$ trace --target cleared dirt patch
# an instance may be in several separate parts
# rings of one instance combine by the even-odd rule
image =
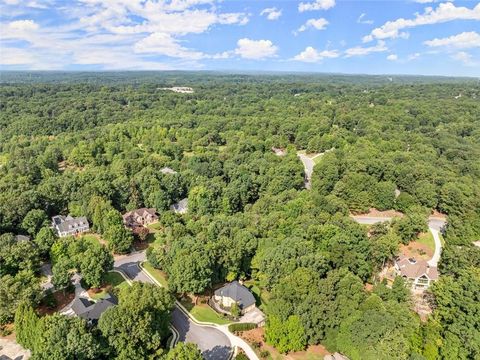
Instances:
[[[326,354],[330,354],[325,348],[324,346],[320,345],[309,346],[305,351],[294,352],[286,354],[281,354],[273,347],[265,343],[264,338],[265,333],[263,328],[258,328],[240,333],[240,337],[249,343],[254,349],[261,359],[260,354],[263,351],[268,351],[271,359],[294,360],[322,360]],[[266,359],[270,357],[265,357]]]
[[[421,259],[428,260],[432,258],[434,250],[425,244],[416,241],[412,241],[414,242],[411,242],[407,245],[400,245],[400,253],[401,253],[408,257],[412,257],[417,259]]]

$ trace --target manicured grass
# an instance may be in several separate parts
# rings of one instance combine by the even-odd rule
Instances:
[[[104,282],[102,286],[102,291],[91,295],[91,297],[95,300],[101,299],[107,296],[108,292],[112,290],[112,289],[116,289],[120,290],[121,289],[129,286],[125,279],[117,272],[108,272],[104,278]]]
[[[190,301],[186,299],[182,299],[181,303],[197,321],[214,323],[220,325],[224,325],[232,322],[227,319],[223,318],[222,316],[218,314],[206,304],[195,305]]]
[[[147,225],[148,228],[152,230],[157,231],[161,229],[161,224],[158,222],[157,222]]]
[[[315,165],[317,165],[320,161],[321,163],[321,161],[323,157],[323,155],[322,155],[315,157],[313,160]]]
[[[161,285],[167,289],[168,289],[168,282],[165,273],[157,269],[156,269],[147,261],[142,264],[142,265],[146,271],[147,270],[149,274],[157,280]]]
[[[428,232],[422,233],[418,236],[418,238],[417,242],[423,244],[429,248],[433,251],[435,250],[435,244],[433,236],[431,232],[429,230]]]

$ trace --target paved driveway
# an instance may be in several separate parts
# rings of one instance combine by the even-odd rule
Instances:
[[[179,333],[179,340],[194,343],[199,347],[202,352],[203,357],[207,360],[228,360],[231,349],[231,342],[225,334],[215,328],[208,326],[200,326],[191,321],[177,306],[172,313],[172,324]],[[123,272],[131,279],[135,281],[154,283],[145,273],[140,270],[138,264],[146,259],[144,251],[115,258],[114,268]]]

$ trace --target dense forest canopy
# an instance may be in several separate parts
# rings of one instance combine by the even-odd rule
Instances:
[[[1,296],[15,286],[17,297],[35,303],[35,277],[40,257],[51,257],[59,270],[65,257],[75,259],[80,247],[68,241],[52,239],[45,228],[49,217],[58,214],[85,215],[114,252],[127,252],[131,239],[123,231],[119,214],[140,207],[155,207],[160,215],[161,232],[147,254],[150,262],[168,274],[170,288],[177,293],[200,293],[216,283],[238,279],[251,279],[269,295],[267,340],[281,351],[300,350],[308,344],[324,343],[329,349],[342,351],[352,359],[395,359],[476,358],[480,357],[479,306],[480,295],[479,250],[472,242],[480,240],[480,86],[477,79],[293,74],[241,75],[172,72],[168,73],[1,73],[0,95],[0,234]],[[448,215],[440,279],[432,290],[436,307],[429,321],[423,324],[410,309],[409,295],[400,279],[390,290],[379,283],[369,292],[363,285],[372,281],[385,262],[394,259],[400,243],[407,244],[426,228],[427,215],[436,210]],[[382,210],[396,209],[407,215],[400,220],[370,232],[350,219],[348,214],[366,212],[372,207]],[[296,153],[303,150],[309,153],[325,153],[314,168],[311,191],[304,188],[304,169]],[[32,245],[15,243],[11,234],[28,234],[34,238],[38,255],[21,249]],[[169,210],[171,205],[188,197],[189,213],[180,217]],[[191,86],[195,92],[186,95],[160,89],[169,86]],[[108,268],[109,256],[91,244],[84,247],[104,260],[101,267]],[[0,319],[11,320],[16,306],[1,311]],[[286,156],[277,156],[271,148],[286,149]],[[173,168],[176,174],[161,173],[163,167]],[[93,271],[90,282],[98,283],[98,272]]]

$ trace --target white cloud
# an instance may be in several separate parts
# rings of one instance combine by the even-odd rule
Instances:
[[[282,14],[282,10],[274,7],[270,8],[266,8],[261,11],[260,15],[266,15],[267,19],[270,20],[275,20],[279,19]]]
[[[373,24],[373,20],[369,20],[365,19],[366,15],[366,13],[362,13],[359,17],[358,16],[357,23],[362,24]]]
[[[345,51],[346,57],[360,56],[364,56],[375,52],[383,52],[389,50],[386,46],[384,41],[381,40],[377,42],[377,45],[369,47],[363,47],[359,46],[351,48],[350,48]]]
[[[420,57],[421,55],[421,54],[417,52],[417,53],[410,54],[407,58],[408,61],[414,60]]]
[[[0,53],[0,65],[22,65],[33,64],[36,60],[34,56],[29,52],[23,49],[2,47]]]
[[[327,10],[334,7],[335,5],[335,0],[313,0],[315,1],[305,3],[301,2],[298,7],[298,11],[301,12],[319,10]]]
[[[275,56],[278,50],[278,47],[274,45],[270,40],[252,40],[247,38],[243,38],[237,41],[237,47],[234,51],[234,53],[246,59],[262,59]]]
[[[469,53],[462,51],[459,52],[452,55],[451,56],[453,59],[461,62],[465,65],[470,66],[475,66],[480,65],[480,63],[476,61],[474,61],[473,57]]]
[[[33,31],[38,29],[39,27],[37,23],[34,22],[36,21],[30,20],[18,20],[16,21],[10,22],[8,25],[9,28],[13,30],[24,31]]]
[[[387,60],[392,61],[394,61],[398,60],[398,56],[395,54],[391,54],[387,56]]]
[[[181,46],[171,35],[164,33],[153,33],[138,42],[134,45],[134,51],[137,53],[147,53],[178,58],[185,58],[195,60],[203,58],[204,56],[201,52],[193,51]]]
[[[296,31],[301,32],[302,32],[310,28],[313,28],[319,30],[324,30],[329,23],[325,18],[321,18],[317,19],[311,19],[307,20],[305,24],[304,24]]]
[[[463,48],[463,49],[467,48],[480,47],[480,34],[473,31],[471,32],[464,32],[459,34],[444,38],[436,38],[432,40],[425,41],[424,44],[430,47],[440,47]]]
[[[324,59],[325,58],[336,58],[340,56],[340,55],[337,50],[327,50],[319,51],[309,46],[303,51],[294,57],[293,60],[304,62],[313,63],[318,62]]]
[[[447,22],[457,20],[480,20],[480,2],[472,9],[464,7],[457,7],[451,3],[440,3],[436,9],[430,7],[426,8],[423,14],[416,14],[415,19],[408,19],[400,18],[396,20],[387,22],[380,27],[376,28],[368,35],[363,38],[364,43],[377,39],[382,39],[404,37],[408,37],[407,33],[400,31],[407,28],[411,28],[424,25],[428,25]]]

